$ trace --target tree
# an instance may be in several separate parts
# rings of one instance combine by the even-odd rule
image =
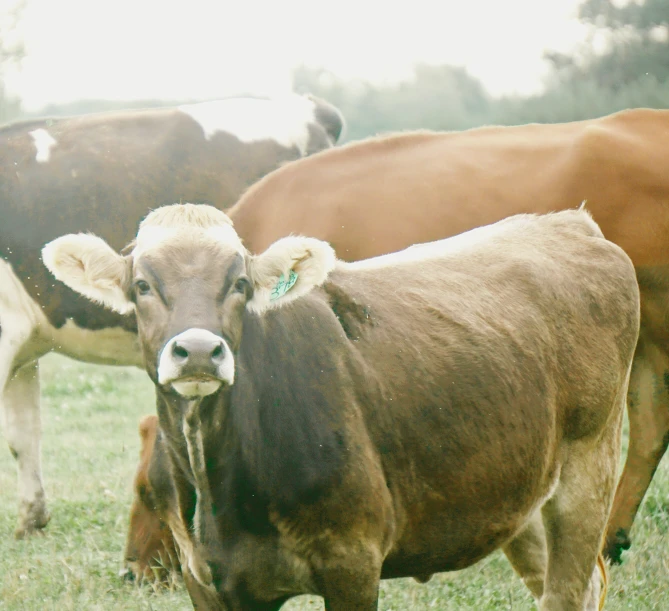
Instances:
[[[326,70],[302,66],[295,70],[293,77],[293,88],[300,93],[311,93],[321,96],[338,107],[345,116],[347,125],[346,139],[357,139],[379,133],[412,129],[459,130],[485,123],[490,113],[491,99],[481,83],[462,68],[448,65],[438,65],[416,64],[412,78],[392,85],[376,86],[368,82],[341,79]]]

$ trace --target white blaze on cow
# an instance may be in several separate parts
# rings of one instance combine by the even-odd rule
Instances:
[[[208,140],[218,133],[224,132],[236,136],[240,141],[249,143],[265,140],[273,140],[286,147],[295,146],[305,155],[309,139],[308,124],[314,121],[315,104],[310,100],[301,96],[291,95],[284,98],[283,104],[280,98],[272,100],[270,107],[268,100],[260,99],[243,100],[233,99],[221,100],[180,106],[179,110],[193,118],[202,128]]]
[[[51,153],[51,149],[57,144],[57,142],[46,129],[40,128],[29,132],[32,138],[36,149],[36,153],[35,160],[40,163],[45,163],[49,161]]]

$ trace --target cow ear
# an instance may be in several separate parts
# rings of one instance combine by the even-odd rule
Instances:
[[[279,307],[304,295],[314,287],[322,284],[335,265],[336,257],[333,249],[328,243],[312,238],[290,236],[277,241],[260,255],[251,257],[247,267],[254,290],[252,299],[246,305],[252,312],[261,313],[272,308]]]
[[[75,291],[122,314],[126,314],[133,310],[134,305],[127,297],[131,266],[130,259],[122,256],[114,251],[105,241],[96,236],[88,234],[70,234],[58,238],[45,245],[42,250],[42,261],[55,277]]]

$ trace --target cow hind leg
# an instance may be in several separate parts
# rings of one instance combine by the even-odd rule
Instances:
[[[41,460],[41,435],[39,370],[37,360],[20,368],[5,382],[4,391],[0,396],[4,433],[10,449],[17,462],[19,498],[19,515],[15,537],[21,538],[45,527],[50,517],[46,507],[46,499],[42,481]]]
[[[546,535],[548,554],[548,562],[543,594],[539,604],[541,611],[556,611],[579,610],[595,611],[599,609],[601,584],[607,577],[601,574],[598,562],[604,532],[612,501],[620,451],[621,416],[616,427],[611,425],[597,441],[585,440],[572,443],[561,472],[560,481],[553,497],[544,504],[542,511]]]
[[[541,513],[537,510],[529,521],[519,533],[508,543],[504,546],[503,550],[514,570],[520,577],[535,599],[539,600],[543,594],[547,560],[546,538]]]
[[[620,563],[622,552],[630,547],[630,531],[636,515],[654,474],[669,444],[669,356],[648,340],[642,339],[639,343],[632,370],[628,400],[628,412],[630,432],[628,452],[623,472],[618,485],[607,530],[604,553],[613,563]]]

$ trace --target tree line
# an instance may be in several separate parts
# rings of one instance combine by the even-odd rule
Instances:
[[[537,95],[492,97],[480,81],[461,68],[448,65],[416,65],[411,79],[391,85],[379,86],[367,82],[342,79],[324,69],[302,66],[295,70],[293,76],[294,89],[299,92],[310,92],[325,98],[340,108],[347,120],[346,140],[351,140],[386,132],[411,129],[460,130],[487,124],[511,125],[533,122],[550,123],[586,119],[632,107],[669,108],[669,2],[662,0],[633,1],[621,6],[612,0],[584,0],[579,9],[578,19],[588,26],[589,37],[569,55],[548,51],[543,54],[550,67],[550,75],[543,92]],[[83,100],[63,105],[51,105],[31,115],[60,116],[107,110],[173,105],[194,100],[135,100],[129,101]],[[19,59],[24,49],[4,47],[0,37],[0,122],[23,116],[18,101],[7,96],[2,86],[2,65]],[[595,37],[604,42],[603,49],[595,50],[593,43]]]

